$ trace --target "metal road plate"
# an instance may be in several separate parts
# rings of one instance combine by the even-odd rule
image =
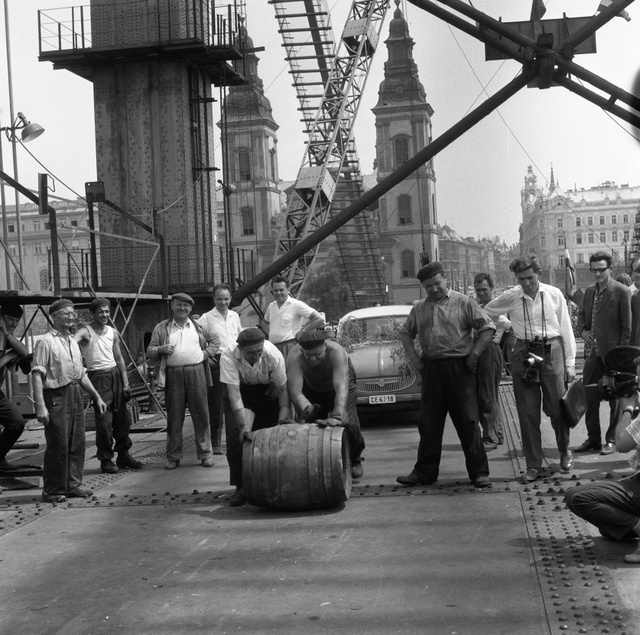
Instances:
[[[396,396],[392,394],[388,395],[375,395],[369,396],[369,404],[373,405],[378,404],[383,404],[396,403]]]

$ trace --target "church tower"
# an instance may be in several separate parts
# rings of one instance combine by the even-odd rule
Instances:
[[[280,196],[277,153],[277,125],[273,118],[271,104],[265,96],[263,83],[258,74],[258,58],[252,41],[244,25],[239,29],[246,53],[244,59],[246,84],[231,86],[223,105],[220,126],[222,131],[223,169],[221,194],[223,199],[224,219],[220,228],[224,242],[227,263],[223,263],[224,278],[234,286],[238,286],[236,279],[246,282],[273,260],[275,245],[276,217],[280,212]]]
[[[376,118],[376,153],[379,182],[431,142],[433,109],[427,102],[425,90],[419,79],[418,70],[412,55],[414,42],[409,33],[408,25],[396,1],[396,8],[387,39],[388,59],[385,65],[384,78],[379,87],[379,100],[373,111]],[[385,273],[389,291],[389,303],[404,303],[413,301],[416,296],[416,275],[426,256],[432,261],[438,259],[437,214],[433,162],[429,161],[379,200],[379,233],[380,249],[386,265]]]

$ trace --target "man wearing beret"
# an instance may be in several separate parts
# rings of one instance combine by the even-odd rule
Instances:
[[[298,345],[291,350],[287,359],[288,392],[292,401],[305,420],[331,426],[343,426],[347,431],[349,438],[352,478],[360,478],[363,474],[361,454],[365,446],[356,409],[358,391],[355,371],[345,349],[337,343],[327,339],[324,333],[317,331],[302,331],[295,334]]]
[[[426,293],[426,298],[416,303],[400,332],[402,344],[416,370],[422,377],[422,406],[418,428],[420,436],[417,461],[411,474],[397,477],[398,482],[406,485],[431,484],[437,481],[442,448],[442,441],[446,416],[450,415],[464,451],[468,475],[476,488],[490,486],[488,462],[481,435],[476,390],[475,372],[479,357],[494,336],[495,327],[481,307],[467,296],[449,289],[442,263],[435,261],[421,268],[417,276]],[[418,337],[423,353],[419,357],[413,342]],[[474,330],[478,334],[474,343]]]
[[[216,355],[220,347],[220,338],[208,328],[193,321],[189,317],[195,301],[185,293],[174,293],[171,299],[170,306],[174,318],[161,322],[155,327],[146,353],[150,359],[160,361],[159,377],[165,373],[164,391],[167,414],[167,440],[165,469],[170,470],[177,468],[182,458],[182,432],[187,404],[190,411],[194,429],[197,457],[203,467],[214,467],[207,400],[208,372],[208,360]]]
[[[30,373],[29,352],[27,347],[14,336],[14,332],[18,325],[23,314],[23,310],[19,304],[10,301],[3,301],[0,307],[0,387],[4,384],[6,370],[15,368],[18,364],[25,374]],[[19,465],[13,465],[6,460],[6,456],[23,432],[25,426],[25,422],[16,405],[0,390],[0,425],[3,429],[0,435],[0,471],[6,471],[20,469]]]
[[[276,345],[286,358],[290,350],[296,344],[295,335],[300,329],[309,330],[316,330],[324,325],[324,320],[321,314],[300,300],[290,297],[289,283],[287,279],[282,276],[275,276],[271,282],[271,292],[275,299],[267,308],[262,325],[269,340]]]
[[[110,317],[110,301],[105,298],[96,298],[90,303],[89,310],[92,316],[92,321],[78,330],[74,336],[82,351],[89,378],[107,406],[106,412],[101,416],[96,413],[96,437],[97,457],[100,461],[102,473],[117,473],[119,468],[141,469],[144,465],[129,453],[132,443],[129,435],[131,423],[125,396],[130,390],[125,364],[120,349],[120,338],[118,332],[108,324]],[[114,451],[118,454],[115,465],[113,461]]]
[[[101,416],[106,412],[106,405],[91,383],[83,366],[81,353],[78,345],[71,335],[71,329],[75,326],[76,316],[72,302],[66,298],[52,302],[49,312],[54,327],[35,345],[32,375],[37,418],[44,426],[46,445],[43,466],[43,501],[57,503],[65,501],[67,497],[87,497],[93,493],[89,490],[81,489],[85,456],[85,430],[82,388],[88,392],[94,401],[97,414]]]
[[[244,438],[251,439],[251,431],[272,427],[291,416],[287,391],[287,380],[284,357],[274,344],[265,340],[265,334],[258,328],[246,328],[239,333],[235,344],[224,350],[221,357],[220,381],[226,385],[228,398],[233,415],[226,423],[227,439],[227,458],[230,470],[230,484],[236,486],[236,491],[229,501],[231,506],[241,506],[247,501],[242,488],[242,446]]]

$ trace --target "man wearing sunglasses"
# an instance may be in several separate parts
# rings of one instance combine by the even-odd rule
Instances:
[[[629,288],[611,278],[612,256],[600,250],[589,257],[590,271],[594,274],[595,283],[586,289],[583,304],[579,311],[577,330],[583,338],[585,345],[585,363],[583,373],[583,381],[585,385],[597,383],[602,377],[606,369],[604,362],[605,356],[612,347],[629,344],[632,324],[631,305],[631,292]],[[605,436],[605,446],[601,444],[600,409],[600,401],[596,391],[587,391],[586,425],[588,437],[575,451],[584,452],[591,450],[599,451],[604,455],[615,453],[614,427],[616,400],[610,402],[610,424]]]

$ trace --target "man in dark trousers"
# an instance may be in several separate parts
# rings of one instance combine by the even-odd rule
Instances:
[[[420,436],[417,461],[412,472],[395,480],[404,485],[434,484],[438,477],[446,415],[450,415],[465,455],[467,472],[475,487],[482,488],[490,486],[488,459],[483,445],[479,419],[475,374],[479,357],[494,336],[495,326],[478,304],[465,295],[449,289],[442,263],[435,261],[421,268],[416,276],[426,292],[426,298],[416,303],[400,332],[400,339],[411,362],[422,377],[422,406],[418,428]],[[422,357],[418,356],[414,343],[417,336],[423,352]],[[474,330],[478,334],[474,343]]]
[[[27,373],[30,371],[30,365],[27,359],[29,352],[26,346],[14,336],[14,332],[22,317],[24,311],[16,302],[4,301],[0,306],[0,387],[4,383],[6,370],[14,367],[18,363],[21,369]],[[25,422],[16,405],[0,390],[0,425],[2,429],[0,436],[0,471],[7,471],[20,469],[20,465],[13,465],[6,460],[6,456],[24,431]]]
[[[597,383],[602,377],[606,369],[604,361],[606,355],[612,347],[629,344],[630,340],[632,320],[631,307],[631,290],[627,287],[611,278],[612,256],[605,252],[596,252],[589,257],[590,269],[594,276],[595,283],[586,289],[582,306],[579,311],[577,330],[584,338],[586,359],[583,372],[583,381],[585,385]],[[574,451],[583,452],[591,450],[600,450],[603,455],[615,453],[615,443],[613,425],[615,420],[616,400],[610,402],[610,424],[605,436],[605,445],[601,446],[600,401],[597,391],[587,391],[586,423],[588,438]]]
[[[324,332],[300,330],[296,335],[298,345],[292,348],[287,359],[287,378],[289,395],[293,403],[307,422],[322,421],[327,425],[345,427],[349,436],[352,473],[352,478],[360,478],[363,474],[361,454],[365,446],[356,409],[358,391],[354,369],[344,348],[335,342],[327,340]]]

